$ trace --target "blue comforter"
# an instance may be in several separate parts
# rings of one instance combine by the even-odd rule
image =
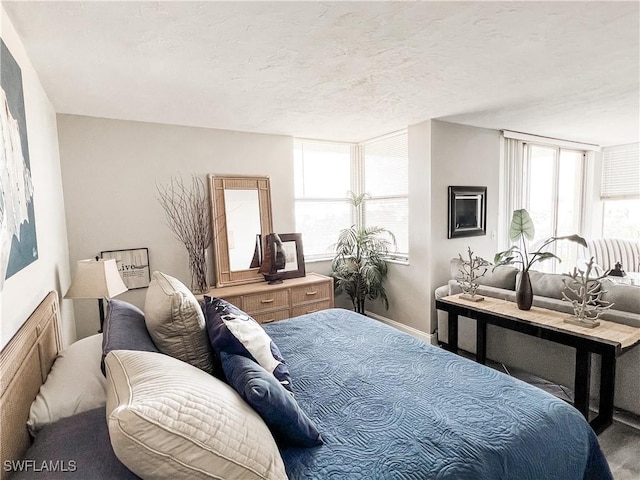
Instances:
[[[484,479],[545,480],[612,479],[611,473],[592,430],[578,411],[568,404],[534,387],[496,371],[432,346],[376,321],[345,310],[333,309],[267,325],[266,330],[278,346],[289,365],[298,402],[320,428],[325,444],[312,448],[285,448],[281,450],[290,479]]]

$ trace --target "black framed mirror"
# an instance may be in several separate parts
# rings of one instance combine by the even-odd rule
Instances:
[[[448,191],[449,195],[448,212],[448,238],[455,238],[486,235],[486,201],[487,187],[479,186],[449,186]]]

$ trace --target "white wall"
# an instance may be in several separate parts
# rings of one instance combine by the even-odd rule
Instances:
[[[467,252],[467,247],[471,247],[473,253],[491,261],[497,251],[498,199],[500,172],[500,133],[496,130],[492,130],[433,120],[432,125],[432,142],[431,149],[432,161],[431,172],[432,204],[431,247],[434,254],[432,274],[435,287],[444,285],[450,277],[449,263],[451,259]],[[487,234],[482,236],[448,239],[448,186],[487,186]]]
[[[0,7],[1,36],[21,69],[23,83],[29,152],[34,195],[35,218],[39,257],[36,261],[6,280],[0,295],[0,349],[6,344],[51,289],[64,293],[70,282],[67,240],[55,112],[26,54],[21,41],[4,10]],[[75,328],[72,305],[61,302],[61,310],[63,339],[66,345],[75,339]]]
[[[179,279],[189,286],[190,277],[186,250],[165,224],[164,212],[157,200],[156,184],[165,184],[173,176],[180,174],[187,180],[193,173],[205,180],[208,173],[225,174],[268,175],[271,181],[272,204],[275,232],[293,232],[295,225],[293,205],[293,142],[291,137],[103,119],[69,115],[58,115],[59,136],[72,274],[77,260],[93,257],[102,251],[145,247],[149,248],[151,270],[160,270]],[[74,300],[78,337],[93,334],[99,327],[97,300]],[[117,297],[143,307],[146,288],[127,292]],[[212,271],[209,278],[213,284]]]

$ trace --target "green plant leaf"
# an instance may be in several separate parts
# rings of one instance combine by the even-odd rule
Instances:
[[[505,251],[496,253],[494,257],[494,262],[495,266],[505,265],[513,263],[514,257],[516,256],[512,254],[520,249],[514,245]]]
[[[532,259],[530,260],[529,265],[530,266],[537,261],[543,261],[551,259],[556,259],[561,262],[561,259],[554,254],[550,252],[535,252],[533,255]]]
[[[523,236],[531,241],[535,236],[535,228],[532,220],[526,209],[521,209],[513,211],[513,213],[509,231],[509,238],[514,242],[519,240]]]
[[[576,234],[571,235],[559,237],[554,237],[554,240],[566,240],[577,243],[584,247],[584,248],[588,248],[587,245],[586,240],[582,237]]]

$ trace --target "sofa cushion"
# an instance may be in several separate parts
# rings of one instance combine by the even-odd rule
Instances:
[[[209,343],[205,325],[204,315],[198,302],[190,290],[178,280],[161,272],[154,272],[146,295],[145,306],[145,322],[150,335],[159,351],[195,366],[209,373],[216,373],[216,363],[214,354]]]
[[[488,266],[484,275],[477,279],[477,283],[481,285],[511,290],[515,290],[515,286],[516,276],[519,270],[516,268],[509,266],[499,266],[494,269],[492,266]],[[458,258],[453,258],[450,263],[451,278],[455,279],[460,276],[460,268],[463,262]]]
[[[577,298],[576,295],[569,290],[565,288],[565,282],[572,282],[572,279],[566,275],[560,274],[545,273],[536,271],[529,271],[529,275],[534,295],[562,300],[564,298],[562,294],[563,292],[570,298]],[[517,277],[519,282],[520,273]]]
[[[287,479],[284,464],[271,433],[260,417],[240,397],[234,390],[223,382],[193,366],[162,354],[147,352],[117,350],[109,353],[105,360],[108,378],[106,415],[112,447],[119,460],[133,472],[142,478],[165,479],[211,479],[215,478],[268,480]]]
[[[604,291],[600,300],[614,304],[615,305],[611,308],[616,310],[638,314],[640,314],[640,286],[620,284],[617,284],[605,278],[601,283]]]

